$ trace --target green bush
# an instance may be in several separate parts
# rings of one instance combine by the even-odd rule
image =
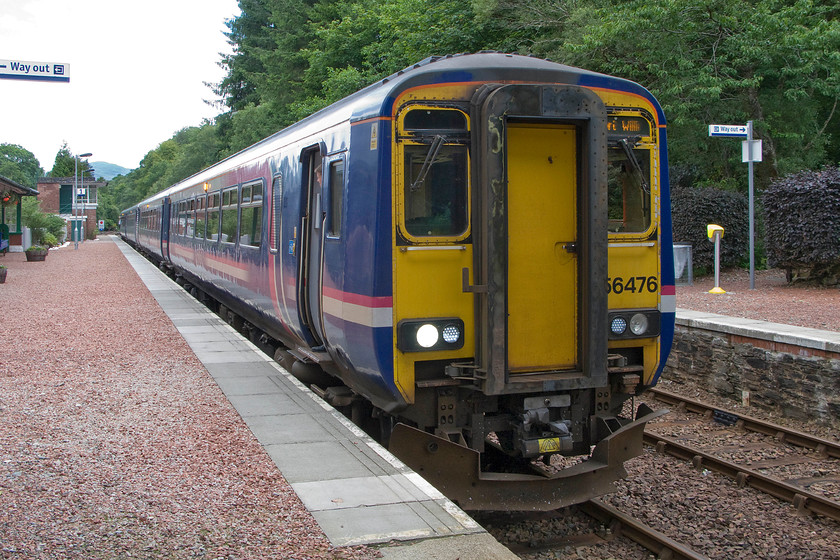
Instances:
[[[55,235],[49,232],[43,233],[43,235],[41,240],[43,244],[49,247],[55,247],[59,245],[59,242]]]
[[[721,244],[721,267],[738,266],[744,259],[748,252],[749,229],[748,204],[746,197],[738,193],[707,187],[683,187],[672,190],[671,200],[674,242],[691,243],[694,267],[712,270],[714,265],[714,244],[708,241],[707,232],[707,224],[717,224],[724,228],[724,235]]]
[[[30,197],[24,197],[22,213],[23,220],[23,224],[32,230],[32,240],[34,244],[45,245],[44,236],[48,234],[52,235],[56,240],[62,238],[66,227],[66,223],[64,219],[57,215],[44,213],[40,209],[40,201]]]
[[[771,266],[786,268],[789,282],[797,278],[811,279],[827,284],[837,284],[840,277],[840,168],[828,168],[821,171],[803,171],[774,180],[764,193],[763,198],[766,228],[766,243],[768,259]]]

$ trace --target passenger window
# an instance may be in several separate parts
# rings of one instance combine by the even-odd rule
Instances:
[[[259,247],[261,243],[262,219],[262,184],[254,184],[242,188],[241,207],[240,236],[239,240],[240,244]]]
[[[329,222],[327,232],[330,237],[340,237],[342,218],[342,208],[344,189],[344,164],[343,160],[331,162],[329,169],[329,206]]]
[[[195,237],[202,240],[205,236],[206,215],[205,210],[205,196],[200,196],[196,201]]]
[[[237,238],[238,226],[238,216],[237,193],[236,189],[230,189],[223,192],[223,204],[221,214],[221,241],[228,243],[235,243]]]
[[[214,241],[218,241],[219,229],[219,207],[220,195],[215,193],[209,196],[208,200],[207,223],[207,239]]]

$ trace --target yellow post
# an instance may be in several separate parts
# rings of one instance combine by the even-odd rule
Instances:
[[[724,228],[715,224],[709,224],[707,227],[707,236],[711,242],[715,242],[715,287],[708,293],[717,294],[722,294],[726,293],[720,286],[720,241],[724,233]]]

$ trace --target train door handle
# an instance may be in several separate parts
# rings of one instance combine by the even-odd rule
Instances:
[[[575,242],[567,242],[562,246],[565,251],[572,254],[576,254],[577,252],[577,243]]]
[[[462,268],[462,292],[467,293],[487,293],[487,285],[471,285],[469,282],[469,268]]]

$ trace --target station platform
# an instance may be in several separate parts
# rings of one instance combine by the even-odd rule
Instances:
[[[840,358],[840,333],[831,331],[770,322],[754,319],[727,316],[709,312],[704,312],[678,308],[676,312],[676,324],[683,327],[716,332],[739,337],[753,341],[763,341],[762,347],[770,349],[785,348],[795,348],[798,355],[816,355]]]
[[[274,361],[116,236],[115,242],[179,332],[227,397],[334,546],[377,545],[384,558],[393,560],[414,559],[462,559],[503,560],[517,558],[463,511],[342,415],[328,405]]]

